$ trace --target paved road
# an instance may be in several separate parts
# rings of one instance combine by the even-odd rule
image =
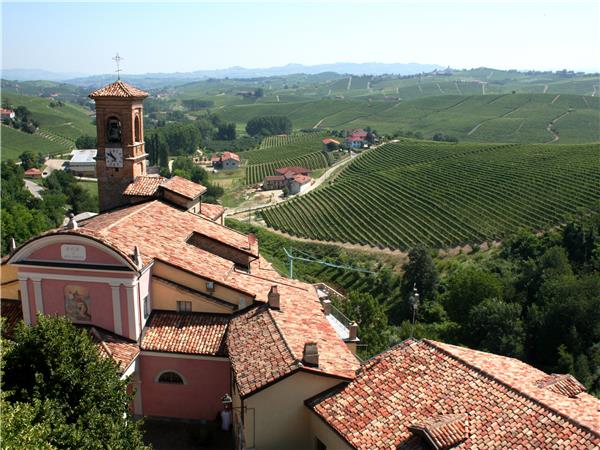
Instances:
[[[29,180],[25,179],[24,181],[27,188],[34,197],[42,199],[40,192],[44,190],[45,189],[41,186]]]

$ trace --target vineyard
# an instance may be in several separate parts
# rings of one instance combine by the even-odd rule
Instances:
[[[500,238],[521,228],[539,229],[562,221],[568,214],[597,206],[599,198],[600,172],[600,144],[559,145],[523,144],[451,144],[407,140],[383,146],[360,156],[330,185],[262,212],[267,225],[293,235],[325,241],[340,241],[380,247],[406,249],[418,243],[440,248]]]
[[[281,160],[259,164],[247,165],[246,168],[246,180],[247,184],[253,184],[261,182],[265,176],[274,175],[276,169],[286,166],[301,166],[313,170],[323,168],[329,165],[327,157],[324,152],[314,152],[295,158]]]
[[[322,140],[325,135],[321,131],[311,133],[297,133],[290,135],[270,136],[264,139],[258,149],[245,152],[243,156],[247,161],[246,170],[246,179],[248,184],[254,184],[262,181],[265,176],[274,175],[277,168],[288,166],[302,166],[312,170],[327,167],[329,164],[327,156],[322,151]]]

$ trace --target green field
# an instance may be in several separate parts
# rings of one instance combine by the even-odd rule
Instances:
[[[473,144],[469,143],[452,144],[404,140],[365,153],[352,162],[332,184],[262,212],[266,225],[297,236],[326,241],[340,241],[380,247],[406,249],[418,243],[442,248],[500,238],[521,228],[540,229],[560,222],[573,212],[598,206],[600,178],[600,144],[564,145]]]
[[[2,159],[13,158],[27,150],[45,153],[59,153],[75,148],[74,142],[80,135],[95,135],[96,130],[90,118],[91,111],[75,104],[64,102],[62,106],[51,107],[52,99],[9,93],[3,95],[3,102],[14,108],[25,105],[31,113],[31,118],[40,124],[39,130],[33,135],[6,127],[2,127]]]

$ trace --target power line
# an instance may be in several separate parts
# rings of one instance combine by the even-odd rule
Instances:
[[[286,248],[282,248],[288,257],[289,265],[289,278],[293,278],[293,264],[294,260],[302,261],[312,263],[323,265],[329,267],[358,272],[372,274],[377,273],[366,269],[358,268],[351,266],[341,264],[337,264],[322,260],[317,259],[311,255],[307,253],[298,250],[296,251],[308,257],[294,256],[293,253],[294,249],[291,247],[289,252]]]

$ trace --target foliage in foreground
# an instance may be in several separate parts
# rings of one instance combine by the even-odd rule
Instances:
[[[133,420],[129,410],[131,395],[127,395],[127,380],[120,380],[116,363],[111,359],[101,356],[86,332],[75,328],[65,317],[50,317],[38,316],[38,324],[34,326],[20,326],[15,333],[14,342],[3,343],[2,366],[2,448],[83,448],[90,449],[113,448],[131,449],[143,447],[140,423]]]

